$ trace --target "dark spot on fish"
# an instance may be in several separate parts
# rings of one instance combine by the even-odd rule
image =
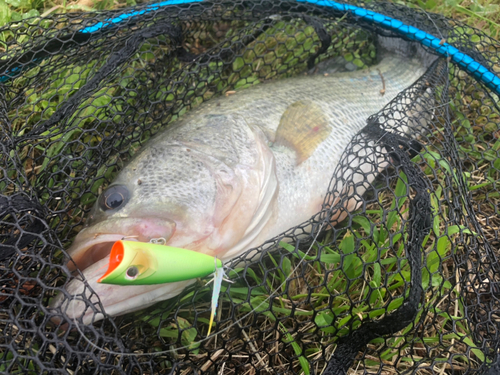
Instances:
[[[142,184],[142,180],[140,179],[138,179],[137,182],[138,185],[141,185]]]

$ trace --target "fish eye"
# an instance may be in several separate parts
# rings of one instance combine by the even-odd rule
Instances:
[[[99,206],[103,211],[114,210],[121,208],[128,200],[129,196],[129,191],[125,186],[121,185],[115,185],[111,186],[103,192],[99,198]]]
[[[139,274],[139,271],[137,267],[135,266],[131,266],[126,270],[126,274],[127,278],[132,279],[132,280],[136,278]]]

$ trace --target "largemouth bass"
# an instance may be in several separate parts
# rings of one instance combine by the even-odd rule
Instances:
[[[107,314],[113,316],[135,311],[179,294],[191,281],[145,286],[122,286],[98,284],[97,280],[105,272],[112,243],[125,237],[146,242],[156,238],[166,238],[167,245],[199,251],[226,261],[309,219],[321,209],[329,183],[343,151],[356,133],[366,125],[366,119],[378,111],[425,73],[423,62],[395,55],[384,57],[379,64],[365,70],[327,75],[309,75],[261,84],[210,101],[189,112],[151,140],[118,175],[113,183],[100,195],[83,230],[79,233],[68,251],[91,287],[97,294]],[[51,302],[53,308],[62,308],[69,318],[81,316],[85,305],[76,299],[71,301],[61,293]],[[84,284],[75,278],[66,287],[71,296],[84,292]],[[82,321],[87,324],[103,317],[87,308]],[[357,202],[350,202],[346,211],[354,209]]]

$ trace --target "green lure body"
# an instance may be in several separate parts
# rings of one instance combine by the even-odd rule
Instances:
[[[149,285],[176,282],[207,276],[215,272],[217,268],[222,267],[222,262],[214,257],[194,251],[185,249],[156,244],[142,242],[122,240],[115,242],[111,250],[108,271],[97,281],[100,283],[122,285]]]

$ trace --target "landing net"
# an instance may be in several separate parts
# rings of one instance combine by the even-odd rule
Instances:
[[[0,59],[0,372],[9,374],[98,373],[121,374],[390,374],[394,373],[445,374],[497,373],[498,369],[499,329],[500,168],[499,43],[480,31],[445,17],[383,2],[265,1],[168,1],[109,12],[59,15],[23,20],[0,29],[2,52]],[[226,272],[233,283],[223,283],[213,335],[206,339],[210,310],[211,286],[201,279],[178,296],[133,313],[115,317],[107,315],[98,296],[88,287],[75,297],[64,290],[72,278],[82,278],[82,272],[71,273],[66,250],[81,229],[99,195],[147,140],[199,104],[264,82],[319,72],[325,62],[334,61],[345,70],[363,70],[378,62],[380,36],[409,42],[435,59],[421,78],[366,120],[366,127],[355,135],[343,153],[333,176],[321,210],[311,219],[228,262]],[[49,308],[57,293],[80,302],[81,313]],[[83,324],[84,311],[91,311],[95,323]],[[356,211],[345,209],[355,199]],[[384,91],[384,75],[380,75],[380,91]]]

